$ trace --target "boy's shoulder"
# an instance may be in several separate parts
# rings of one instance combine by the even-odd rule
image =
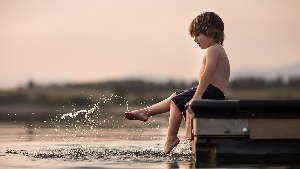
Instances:
[[[224,49],[224,47],[220,44],[215,44],[209,47],[208,48],[207,50],[219,51],[223,51]]]
[[[220,44],[215,44],[207,48],[207,53],[212,54],[216,54],[223,53],[225,51],[222,45]]]

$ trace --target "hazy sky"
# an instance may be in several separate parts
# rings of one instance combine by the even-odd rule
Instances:
[[[224,44],[225,49],[230,59],[232,73],[235,74],[244,69],[261,69],[286,66],[300,62],[300,18],[300,0],[208,0],[92,0],[0,0],[0,88],[9,88],[26,84],[30,78],[38,83],[59,82],[85,82],[128,77],[164,77],[181,80],[195,80],[205,51],[201,50],[188,34],[188,28],[191,20],[201,13],[208,11],[214,11],[222,18],[225,24],[225,32],[226,38]]]

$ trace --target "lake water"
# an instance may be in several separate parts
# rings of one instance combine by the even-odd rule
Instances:
[[[33,113],[20,117],[18,113],[9,114],[5,113],[0,114],[4,118],[14,116],[18,119],[36,119],[34,120],[17,120],[9,122],[0,122],[0,169],[68,169],[72,169],[79,168],[83,169],[146,168],[164,169],[171,168],[183,168],[187,169],[200,168],[231,168],[254,169],[262,168],[267,169],[273,168],[278,169],[284,169],[299,168],[299,166],[281,165],[268,165],[254,164],[248,165],[244,164],[216,165],[196,163],[189,148],[191,147],[185,140],[185,135],[184,122],[179,132],[179,136],[181,143],[167,156],[163,157],[159,155],[164,146],[167,130],[168,114],[160,115],[150,118],[148,122],[130,121],[124,119],[122,112],[127,109],[134,109],[125,104],[121,104],[113,109],[106,108],[102,109],[104,103],[92,105],[85,109],[78,109],[74,108],[71,113],[63,112],[59,115],[55,115],[43,120],[29,117],[37,115]]]
[[[88,169],[119,168],[155,168],[159,169],[174,168],[183,168],[187,169],[194,168],[233,168],[254,169],[263,168],[268,169],[272,168],[279,169],[298,168],[286,165],[233,165],[235,164],[227,165],[212,166],[204,164],[196,164],[189,149],[189,144],[183,142],[179,144],[171,154],[165,157],[161,157],[159,153],[163,148],[166,130],[166,128],[124,128],[116,130],[109,128],[98,129],[94,132],[89,131],[84,133],[79,129],[72,129],[54,130],[57,128],[49,128],[39,127],[27,128],[27,125],[21,124],[0,124],[0,168],[7,169],[48,169],[73,169],[77,168]],[[184,129],[179,134],[181,140],[184,140]],[[80,132],[78,135],[74,133]]]
[[[164,139],[167,128],[122,128],[118,129],[104,128],[98,128],[93,132],[85,128],[65,128],[61,129],[31,126],[29,129],[27,124],[7,124],[0,124],[0,168],[12,169],[27,168],[33,169],[38,168],[142,168],[192,168],[194,161],[189,149],[188,144],[182,143],[177,147],[171,155],[162,158],[159,154],[164,144]],[[183,131],[179,136],[184,139]]]

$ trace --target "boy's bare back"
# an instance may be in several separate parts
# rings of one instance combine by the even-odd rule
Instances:
[[[217,87],[224,92],[228,86],[230,73],[230,67],[229,60],[225,51],[222,45],[217,43],[207,48],[207,51],[203,60],[200,72],[200,76],[205,70],[206,69],[212,69],[213,72],[211,77],[209,81],[209,83]]]

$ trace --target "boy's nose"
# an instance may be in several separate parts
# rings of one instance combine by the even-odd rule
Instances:
[[[194,41],[197,42],[196,36],[195,38],[194,36]]]

